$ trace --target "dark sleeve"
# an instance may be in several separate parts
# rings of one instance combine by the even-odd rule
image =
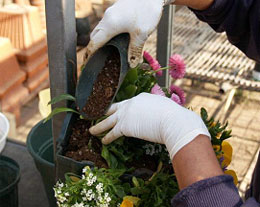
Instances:
[[[208,23],[215,31],[219,32],[223,32],[225,31],[230,42],[237,47],[242,51],[249,57],[260,63],[260,0],[215,0],[213,4],[207,9],[202,11],[192,10],[200,20]]]
[[[233,178],[228,175],[223,175],[199,181],[195,183],[179,192],[172,200],[172,207],[221,207],[259,207],[260,205],[256,202],[254,198],[248,199],[246,203],[243,204],[242,200],[239,195],[238,191],[236,187],[233,183]]]

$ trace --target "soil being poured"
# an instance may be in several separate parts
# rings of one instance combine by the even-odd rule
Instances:
[[[120,57],[119,53],[116,49],[111,55],[109,55],[105,62],[105,64],[103,68],[100,73],[99,73],[95,82],[93,86],[93,88],[92,92],[87,101],[86,105],[83,109],[83,112],[89,117],[93,118],[97,117],[101,117],[106,111],[112,100],[117,89],[120,75]]]

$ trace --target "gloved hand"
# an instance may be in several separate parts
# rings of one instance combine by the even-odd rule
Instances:
[[[109,117],[96,125],[90,128],[90,132],[94,135],[99,134],[113,127],[113,128],[102,140],[103,144],[108,144],[123,135],[130,137],[134,137],[156,143],[165,144],[170,154],[171,160],[179,150],[199,135],[202,134],[208,136],[210,139],[210,135],[202,119],[195,113],[179,105],[170,99],[162,96],[143,93],[131,99],[118,103],[113,104],[107,113]]]
[[[93,31],[90,36],[90,41],[87,47],[86,54],[86,62],[94,53],[94,52],[115,36],[122,33],[130,33],[130,41],[128,55],[128,60],[131,68],[138,66],[136,65],[141,62],[142,58],[142,52],[144,44],[148,37],[155,29],[158,24],[162,14],[163,6],[166,4],[173,2],[173,0],[119,0],[107,9],[105,13],[103,18]]]

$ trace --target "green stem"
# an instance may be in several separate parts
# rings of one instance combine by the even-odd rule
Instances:
[[[157,70],[155,70],[151,71],[152,75],[154,73],[156,73],[160,71],[167,70],[171,67],[168,66],[167,67],[163,67]]]

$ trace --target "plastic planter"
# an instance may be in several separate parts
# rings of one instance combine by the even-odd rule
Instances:
[[[117,89],[112,99],[110,104],[112,103],[129,69],[128,60],[127,61],[128,56],[127,53],[129,41],[129,34],[120,34],[112,39],[104,46],[97,51],[89,60],[82,71],[77,85],[76,92],[76,104],[78,109],[80,113],[84,118],[89,120],[98,118],[100,117],[91,117],[86,114],[83,110],[93,89],[93,86],[96,80],[98,75],[103,68],[108,57],[113,51],[117,51],[120,56],[120,75]],[[107,110],[108,109],[110,105],[107,106]]]
[[[99,73],[102,69],[108,56],[110,55],[111,51],[116,50],[119,52],[120,58],[120,76],[118,85],[117,90],[119,89],[129,68],[127,58],[127,53],[129,41],[129,34],[120,34],[114,38],[109,41],[106,45],[101,48],[90,58],[88,62],[84,67],[79,79],[76,90],[76,104],[79,111],[85,119],[93,119],[98,117],[88,117],[83,111],[84,106],[85,106],[93,88],[93,85]],[[72,127],[72,123],[77,119],[78,115],[71,113],[67,113],[58,142],[59,142],[58,146],[56,164],[56,177],[59,179],[64,180],[64,173],[71,172],[76,174],[80,174],[83,167],[87,165],[90,166],[94,166],[93,162],[87,161],[78,162],[70,158],[64,156],[68,143],[71,133]],[[112,103],[115,97],[117,92],[116,92],[111,102]]]
[[[6,143],[7,133],[8,135],[9,129],[9,122],[5,116],[5,115],[0,112],[0,154],[3,149]]]
[[[3,207],[18,207],[18,184],[20,177],[20,169],[18,164],[13,160],[12,159],[5,156],[0,155],[0,206]]]
[[[82,171],[82,169],[86,166],[94,167],[94,163],[90,161],[84,161],[80,162],[64,156],[72,131],[72,126],[78,117],[78,114],[72,113],[67,113],[63,124],[62,131],[59,138],[59,142],[58,146],[57,155],[56,160],[57,158],[56,165],[57,165],[56,170],[56,177],[61,180],[64,180],[64,177],[65,173],[69,172],[74,173],[80,175]]]
[[[56,201],[54,197],[54,194],[53,187],[55,183],[55,168],[53,156],[53,146],[52,129],[52,125],[51,121],[46,122],[44,125],[42,120],[41,122],[40,122],[32,128],[27,138],[27,147],[29,152],[33,158],[36,166],[41,175],[50,206],[52,207],[56,206]]]

